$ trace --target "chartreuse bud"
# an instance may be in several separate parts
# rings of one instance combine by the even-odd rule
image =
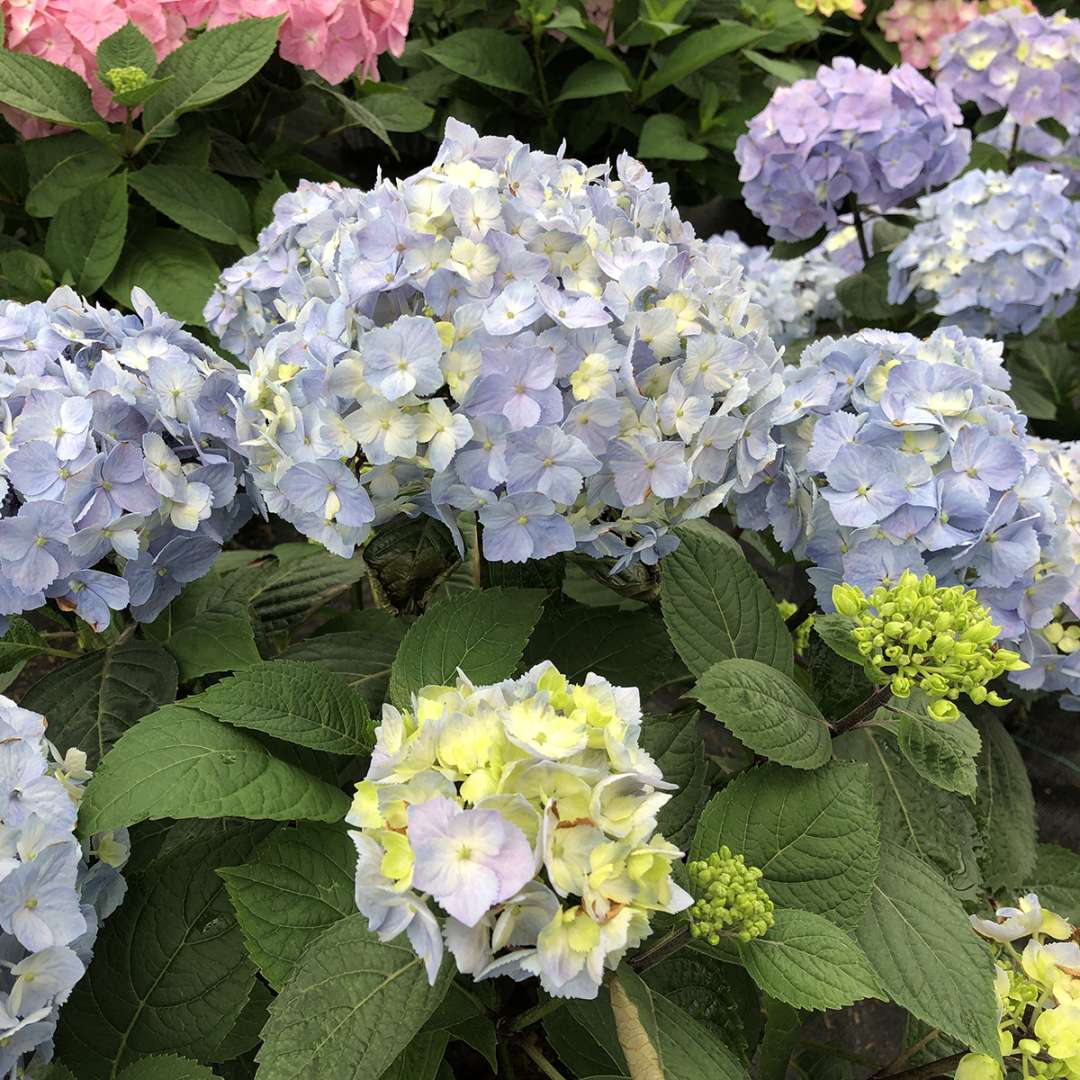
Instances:
[[[147,74],[142,68],[135,66],[126,66],[108,69],[104,74],[104,79],[116,94],[128,93],[142,88],[150,80]]]
[[[847,583],[833,587],[833,601],[837,611],[855,621],[851,632],[872,681],[889,685],[894,696],[906,698],[917,688],[929,697],[928,714],[933,720],[948,722],[961,715],[954,701],[964,693],[976,704],[1004,705],[1008,702],[986,686],[1005,672],[1029,667],[1016,653],[993,644],[1001,629],[993,624],[988,610],[980,604],[976,592],[962,586],[938,587],[933,576],[918,577],[906,570],[894,588],[878,587],[867,597],[859,587]]]
[[[774,924],[774,904],[758,882],[763,873],[758,867],[746,867],[743,854],[736,855],[725,845],[705,859],[691,862],[687,866],[692,893],[697,899],[689,910],[691,935],[695,938],[702,938],[712,945],[717,945],[722,937],[730,937],[746,942],[762,935]]]
[[[811,633],[815,617],[811,614],[794,629],[793,640],[796,655],[803,656],[809,646]],[[796,613],[798,606],[789,600],[777,601],[777,607],[782,618],[786,620]]]

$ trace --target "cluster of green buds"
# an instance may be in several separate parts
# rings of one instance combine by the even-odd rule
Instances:
[[[759,883],[763,873],[758,867],[746,866],[743,854],[736,855],[725,845],[704,860],[692,861],[687,866],[692,893],[697,900],[689,910],[691,936],[717,946],[722,936],[747,942],[766,933],[774,921],[774,904]]]
[[[104,73],[104,80],[111,89],[117,94],[122,94],[141,89],[148,81],[148,76],[144,70],[137,66],[114,67]]]
[[[869,678],[880,684],[888,684],[894,696],[906,699],[917,688],[929,698],[928,713],[934,720],[951,721],[961,715],[954,701],[963,693],[976,704],[1004,705],[1009,702],[986,685],[1006,672],[1028,667],[1016,652],[997,647],[995,640],[1000,632],[974,591],[961,586],[938,587],[934,576],[919,577],[906,570],[894,588],[878,587],[867,597],[860,588],[847,584],[834,586],[833,601],[837,611],[855,621],[851,633],[863,658]]]
[[[809,647],[811,633],[815,617],[811,614],[795,628],[793,635],[793,642],[796,655],[803,656]],[[786,620],[796,613],[798,606],[793,602],[786,600],[777,601],[777,607],[782,618]]]
[[[1065,625],[1059,621],[1053,621],[1040,631],[1043,637],[1061,653],[1070,655],[1080,649],[1080,624]]]
[[[993,920],[971,916],[974,930],[990,941],[995,954],[996,970],[995,988],[999,1010],[998,1034],[1000,1054],[1012,1065],[1019,1058],[1020,1071],[1025,1078],[1080,1080],[1080,946],[1074,938],[1074,927],[1062,917],[1042,907],[1036,894],[1021,897],[1016,907],[998,907]],[[962,1058],[955,1074],[956,1080],[1003,1080],[1005,1073],[998,1061],[982,1053],[969,1053]]]

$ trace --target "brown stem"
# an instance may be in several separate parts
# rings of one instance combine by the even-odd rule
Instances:
[[[832,726],[833,735],[839,735],[861,724],[875,713],[891,696],[891,687],[887,684],[877,688],[866,700],[852,710]]]
[[[889,1078],[887,1080],[926,1080],[933,1077],[951,1075],[959,1061],[970,1051],[961,1051],[950,1056],[896,1073],[878,1074]]]
[[[814,614],[816,607],[816,599],[812,596],[804,600],[797,610],[785,619],[785,624],[788,630],[793,631],[799,627],[810,615]]]
[[[875,1077],[887,1076],[898,1070],[916,1054],[926,1047],[933,1039],[941,1034],[940,1028],[931,1028],[926,1034],[905,1049],[889,1064],[875,1073]]]

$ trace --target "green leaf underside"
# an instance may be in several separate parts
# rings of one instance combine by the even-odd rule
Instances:
[[[743,743],[753,751],[781,764],[800,769],[815,769],[825,764],[833,756],[828,725],[814,701],[793,682],[769,666],[751,659],[731,659],[717,662],[701,675],[693,690],[695,697]]]
[[[249,954],[271,986],[279,992],[305,948],[332,924],[356,911],[353,897],[355,850],[344,830],[303,823],[274,832],[247,864],[219,869],[237,915]]]
[[[114,745],[87,786],[79,814],[82,835],[161,818],[213,818],[230,816],[272,820],[304,819],[330,822],[340,820],[347,811],[349,800],[341,791],[276,757],[255,737],[191,709],[173,705],[164,707],[138,723]]]
[[[734,541],[712,527],[685,527],[677,530],[681,545],[662,562],[661,597],[663,616],[675,648],[693,675],[700,676],[715,662],[736,657],[758,660],[791,676],[794,666],[792,641],[770,593],[751,568]]]
[[[782,908],[775,911],[775,923],[765,936],[739,946],[739,953],[748,971],[764,992],[793,1006],[817,1011],[844,1007],[864,998],[882,997],[880,985],[863,951],[849,935],[823,916],[801,910]]]
[[[854,928],[867,901],[878,866],[879,824],[864,765],[836,762],[814,772],[800,772],[773,765],[760,766],[735,778],[705,807],[691,846],[691,859],[704,858],[723,844],[745,855],[746,863],[763,869],[762,885],[778,906],[798,908],[825,916],[847,930]]]
[[[281,994],[272,1005],[259,1054],[259,1080],[364,1080],[381,1075],[410,1042],[445,995],[453,966],[445,963],[434,987],[429,985],[423,963],[403,936],[385,944],[367,929],[365,916],[355,913],[334,924],[309,946]]]
[[[961,904],[934,869],[913,854],[893,843],[883,847],[880,869],[868,905],[856,935],[885,990],[895,1002],[929,1024],[957,1038],[978,1052],[998,1057],[997,1006],[993,986],[993,964],[990,952],[972,931]]]

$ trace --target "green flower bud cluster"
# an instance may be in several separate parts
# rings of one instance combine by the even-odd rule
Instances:
[[[774,904],[758,882],[762,875],[760,868],[746,866],[743,854],[733,855],[728,846],[721,846],[720,850],[709,855],[708,859],[690,862],[687,866],[692,894],[698,899],[689,910],[691,935],[716,946],[723,936],[747,942],[766,933],[774,921]]]
[[[104,73],[104,79],[116,94],[121,94],[140,89],[149,81],[146,73],[142,68],[135,66],[114,67]]]
[[[995,641],[1001,628],[993,625],[988,610],[980,604],[976,592],[961,586],[939,587],[931,574],[920,578],[906,570],[894,588],[877,587],[868,597],[858,587],[846,584],[833,587],[833,602],[839,612],[855,621],[851,632],[872,681],[889,685],[894,696],[906,699],[917,688],[929,698],[928,713],[933,720],[952,721],[961,715],[954,701],[964,693],[976,704],[1006,705],[1009,701],[985,687],[1007,671],[1027,668],[1016,652],[997,647]]]
[[[1066,626],[1058,620],[1050,623],[1040,631],[1043,637],[1061,653],[1070,654],[1080,649],[1080,625],[1076,624]]]
[[[815,617],[811,614],[795,628],[793,636],[794,648],[796,655],[803,656],[809,647],[811,632]],[[797,604],[787,600],[777,601],[777,607],[782,618],[786,620],[798,610]]]

